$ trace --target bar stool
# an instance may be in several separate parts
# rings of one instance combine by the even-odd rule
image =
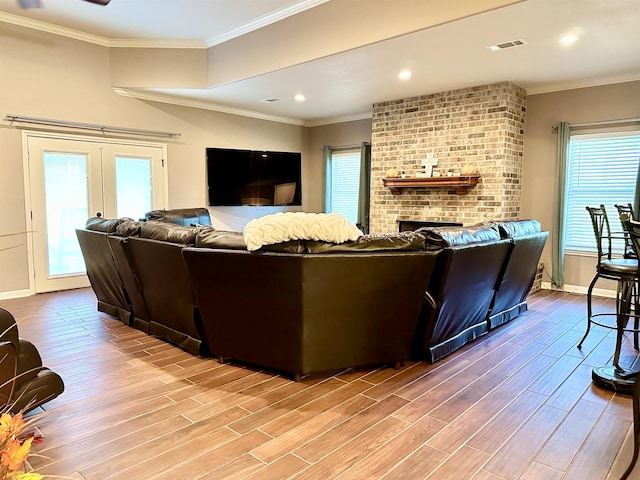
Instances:
[[[618,211],[619,216],[622,226],[624,235],[625,243],[624,258],[638,258],[633,248],[632,241],[627,231],[627,228],[621,216],[626,215],[630,219],[634,219],[635,217],[633,210],[633,206],[629,203],[626,205],[620,205],[616,204],[615,206]]]
[[[607,389],[621,392],[630,393],[633,385],[633,381],[619,364],[620,354],[624,332],[629,331],[634,332],[634,347],[638,350],[638,317],[635,312],[640,312],[638,305],[638,260],[626,258],[612,258],[612,236],[608,219],[604,205],[598,207],[585,207],[590,215],[595,234],[598,253],[598,260],[596,266],[596,273],[588,288],[587,295],[587,328],[585,334],[576,347],[581,348],[584,341],[588,335],[592,324],[610,328],[615,328],[617,332],[616,345],[613,360],[613,364],[594,368],[592,374],[592,378],[595,384]],[[592,304],[592,298],[593,288],[599,279],[609,279],[617,282],[616,301],[616,313],[593,313]],[[605,322],[604,317],[615,315],[615,326]],[[634,317],[634,329],[626,328],[630,317]],[[602,246],[606,243],[606,249]],[[634,310],[631,314],[633,304]]]

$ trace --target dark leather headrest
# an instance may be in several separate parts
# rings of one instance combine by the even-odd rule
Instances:
[[[416,231],[425,237],[425,243],[427,248],[432,247],[448,247],[473,244],[491,241],[500,240],[500,235],[496,229],[489,225],[477,225],[465,227],[424,227]]]
[[[195,246],[205,248],[227,249],[240,250],[246,250],[246,245],[243,238],[243,234],[239,232],[235,232],[218,230],[208,230],[198,233],[195,239]]]
[[[536,220],[529,220],[505,221],[499,222],[495,222],[495,224],[498,228],[502,238],[513,238],[540,232],[541,230],[540,223]]]
[[[180,225],[187,226],[197,225],[210,226],[211,222],[208,209],[201,207],[197,207],[195,208],[174,209],[166,210],[155,210],[145,213],[145,219],[149,220],[173,223]]]
[[[154,221],[141,222],[140,229],[140,237],[150,239],[180,244],[189,245],[194,244],[196,236],[200,231],[200,228],[183,226],[169,223]]]
[[[307,240],[306,245],[309,253],[327,253],[357,251],[370,252],[392,250],[422,250],[424,247],[425,240],[422,234],[412,231],[407,232],[372,235],[364,235],[353,241],[349,241],[338,244],[333,243]]]
[[[104,233],[111,233],[115,232],[117,227],[122,223],[126,221],[130,221],[132,219],[128,218],[108,219],[100,217],[92,217],[87,220],[85,227],[87,230],[103,232]]]
[[[139,236],[140,232],[140,227],[143,222],[137,221],[131,220],[133,219],[129,219],[121,223],[117,227],[115,233],[118,235],[126,237],[133,236]]]

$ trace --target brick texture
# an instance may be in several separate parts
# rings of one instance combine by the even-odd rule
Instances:
[[[510,82],[494,84],[374,104],[372,126],[371,233],[397,232],[397,219],[406,219],[462,222],[466,225],[489,220],[515,219],[519,217],[526,96],[524,89]],[[381,182],[390,167],[405,172],[408,177],[414,177],[429,152],[438,160],[437,169],[444,175],[450,168],[457,175],[465,165],[476,167],[481,177],[479,183],[466,194],[458,195],[452,190],[425,188],[405,189],[401,195],[393,195]]]

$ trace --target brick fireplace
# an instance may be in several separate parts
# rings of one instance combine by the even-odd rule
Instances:
[[[374,104],[372,130],[371,206],[370,224],[372,233],[397,231],[397,220],[401,219],[461,222],[466,225],[488,220],[519,218],[526,94],[524,89],[510,82],[494,84]],[[455,176],[466,166],[475,166],[480,176],[478,184],[463,195],[447,188],[407,188],[399,195],[393,195],[389,189],[384,187],[382,180],[390,167],[405,172],[408,177],[414,177],[429,152],[438,160],[437,170],[444,176],[450,169]]]

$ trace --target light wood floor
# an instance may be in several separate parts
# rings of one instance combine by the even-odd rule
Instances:
[[[96,311],[91,289],[1,301],[18,318],[20,335],[36,343],[46,365],[60,374],[66,383],[66,392],[48,404],[37,424],[44,438],[36,452],[47,457],[31,457],[31,466],[41,473],[90,480],[123,479],[370,479],[539,479],[617,480],[631,458],[631,398],[597,388],[590,381],[591,368],[609,362],[615,341],[611,331],[600,328],[592,331],[581,351],[575,347],[584,330],[585,296],[543,291],[530,298],[529,312],[436,364],[408,361],[402,369],[363,369],[303,379],[299,384],[277,375],[195,357]],[[623,363],[634,363],[636,353],[626,342]],[[601,309],[612,308],[612,300],[597,300]],[[640,478],[640,466],[632,477]]]

